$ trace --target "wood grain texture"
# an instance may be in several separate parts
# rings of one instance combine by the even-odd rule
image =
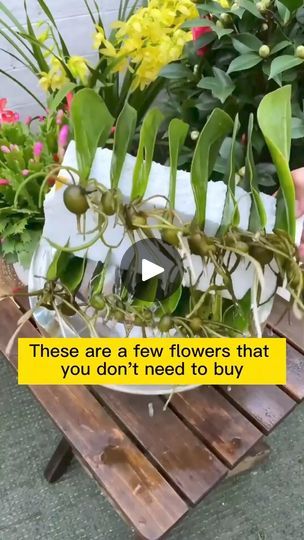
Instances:
[[[117,425],[85,387],[81,386],[59,386],[30,386],[31,391],[46,411],[72,447],[74,452],[79,455],[98,482],[103,488],[115,507],[136,530],[140,536],[148,540],[155,540],[160,538],[171,529],[188,510],[187,505],[143,454]],[[0,349],[4,352],[8,338],[14,330],[20,313],[16,305],[10,300],[6,300],[1,303],[1,316]],[[37,336],[37,332],[30,322],[23,327],[21,337]],[[17,344],[8,357],[13,366],[17,367]]]
[[[173,409],[194,431],[217,455],[221,460],[231,468],[235,466],[262,437],[262,433],[248,420],[224,397],[212,387],[205,386],[188,392],[174,395],[170,404]]]
[[[297,348],[303,352],[304,350],[304,324],[303,320],[299,320],[295,318],[288,308],[288,304],[285,300],[278,296],[277,295],[275,302],[274,307],[271,314],[267,324],[278,334],[284,337],[286,337],[290,344]]]
[[[265,433],[270,433],[294,408],[297,403],[282,390],[276,386],[271,386],[267,385],[261,386],[252,385],[248,386],[220,386],[221,390],[226,397],[230,400]]]
[[[94,395],[106,405],[132,434],[165,475],[193,505],[208,493],[226,474],[227,469],[222,463],[185,425],[168,407],[165,412],[163,402],[160,398],[152,396],[136,396],[113,391],[97,386],[93,388]],[[149,416],[149,409],[153,412],[153,416]]]

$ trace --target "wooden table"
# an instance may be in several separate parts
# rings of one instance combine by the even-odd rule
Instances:
[[[304,398],[304,340],[303,323],[293,319],[289,321],[284,313],[286,307],[283,300],[278,299],[268,327],[277,334],[288,338],[288,381],[285,387],[265,386],[204,387],[175,396],[164,412],[164,399],[157,397],[141,397],[114,392],[102,387],[68,386],[30,386],[31,391],[50,416],[62,434],[62,439],[46,468],[45,475],[48,481],[54,482],[63,474],[74,455],[98,482],[116,509],[132,527],[140,538],[155,540],[162,538],[194,506],[228,475],[235,474],[251,467],[266,456],[268,450],[263,440]],[[16,327],[16,323],[20,316],[20,309],[13,300],[7,299],[0,303],[0,349],[4,351],[9,338]],[[40,335],[33,323],[29,322],[23,327],[20,337],[33,337]],[[17,370],[17,342],[8,359],[12,366]]]

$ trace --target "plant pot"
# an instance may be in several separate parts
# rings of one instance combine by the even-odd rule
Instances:
[[[7,263],[4,259],[0,259],[0,295],[11,295],[15,290],[24,286],[23,281],[19,277],[15,269],[14,265],[7,264]]]

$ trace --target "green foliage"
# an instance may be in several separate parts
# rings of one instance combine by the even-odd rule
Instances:
[[[117,120],[115,132],[112,161],[111,166],[111,185],[113,189],[118,187],[121,174],[126,155],[132,143],[135,132],[137,120],[137,111],[126,102]]]
[[[53,116],[48,121],[38,122],[32,122],[31,126],[26,126],[20,122],[10,123],[2,123],[0,129],[0,236],[1,240],[0,255],[10,263],[18,261],[28,268],[33,253],[41,236],[44,221],[43,212],[39,205],[39,194],[41,186],[45,179],[46,169],[54,164],[54,156],[57,152],[57,135],[58,127]],[[40,156],[35,158],[33,148],[37,140],[43,144],[43,149]]]
[[[71,118],[74,130],[78,168],[80,175],[80,183],[86,186],[89,176],[96,151],[98,146],[104,146],[109,136],[114,119],[110,114],[104,102],[93,89],[83,89],[75,95],[72,103],[71,114]]]
[[[293,139],[291,157],[291,169],[303,165],[302,151],[304,135],[302,110],[304,98],[303,74],[304,66],[304,5],[300,0],[268,1],[241,0],[225,8],[212,0],[196,2],[202,18],[187,22],[187,28],[210,28],[211,32],[206,32],[195,41],[188,44],[182,66],[176,66],[174,80],[167,79],[168,99],[164,104],[164,109],[169,118],[177,116],[190,124],[190,129],[200,131],[215,107],[220,107],[233,118],[239,113],[240,126],[237,143],[241,143],[247,132],[250,115],[254,113],[254,123],[252,137],[252,150],[257,172],[257,180],[260,187],[268,193],[274,192],[279,185],[273,174],[268,174],[271,167],[271,161],[269,151],[264,139],[257,128],[256,115],[258,105],[264,96],[282,86],[291,84],[291,99],[293,122]],[[194,149],[194,144],[187,140],[188,156]],[[186,164],[190,169],[190,158]],[[188,71],[183,73],[183,66]],[[221,173],[224,167],[222,162]]]

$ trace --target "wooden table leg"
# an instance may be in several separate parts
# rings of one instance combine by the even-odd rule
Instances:
[[[63,437],[59,443],[52,456],[44,472],[45,477],[48,482],[53,483],[59,480],[66,471],[73,457],[73,452],[72,448],[65,438]]]

